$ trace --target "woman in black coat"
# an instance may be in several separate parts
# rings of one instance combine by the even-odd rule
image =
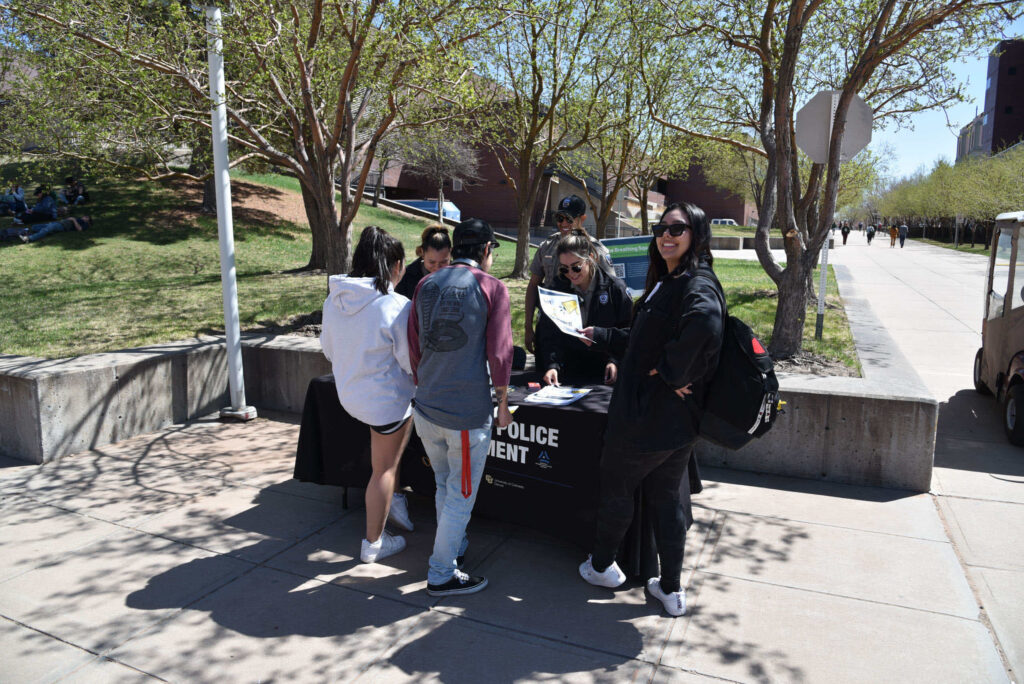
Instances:
[[[556,260],[559,265],[554,290],[576,294],[581,300],[582,326],[598,326],[610,328],[627,327],[631,318],[632,300],[623,281],[598,267],[598,257],[589,238],[582,232],[561,237],[556,248]],[[581,339],[562,333],[547,316],[542,316],[537,326],[538,370],[545,372],[543,378],[546,384],[558,385],[562,382],[577,384],[615,383],[618,373],[619,357],[610,350],[585,345]]]
[[[654,235],[649,248],[650,261],[645,292],[636,304],[631,329],[588,327],[582,332],[598,346],[620,355],[622,362],[609,407],[608,422],[600,468],[600,498],[593,552],[580,567],[580,575],[589,583],[613,588],[626,580],[613,558],[631,522],[636,488],[642,485],[645,501],[653,517],[662,576],[648,579],[647,590],[662,602],[668,613],[675,616],[685,614],[685,593],[680,584],[686,530],[692,521],[688,486],[679,485],[688,480],[691,455],[697,436],[705,385],[716,369],[723,335],[723,313],[712,269],[709,223],[703,211],[690,203],[671,204],[651,231]],[[703,270],[710,278],[694,277]]]

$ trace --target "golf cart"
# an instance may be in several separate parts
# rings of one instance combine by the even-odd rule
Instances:
[[[997,218],[991,246],[987,279],[984,318],[982,326],[982,348],[977,351],[973,373],[975,389],[981,394],[994,394],[1002,402],[1004,426],[1009,442],[1024,447],[1024,287],[1017,287],[1024,284],[1024,242],[1022,234],[1024,226],[1024,211],[1000,214]]]

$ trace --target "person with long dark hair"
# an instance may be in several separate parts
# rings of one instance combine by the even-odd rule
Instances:
[[[404,248],[400,241],[376,226],[369,226],[363,230],[353,254],[350,274],[329,277],[329,294],[324,304],[321,342],[324,353],[331,362],[340,404],[351,416],[370,427],[372,476],[365,492],[366,516],[366,538],[362,541],[360,559],[370,564],[400,551],[406,546],[404,538],[385,531],[385,523],[389,519],[408,530],[412,530],[404,497],[395,493],[399,462],[410,435],[412,410],[411,401],[415,391],[408,349],[408,324],[411,302],[393,290],[404,272]]]
[[[575,294],[580,300],[581,319],[583,326],[628,327],[631,316],[632,302],[626,284],[620,279],[603,271],[598,265],[598,255],[586,233],[574,231],[560,239],[555,250],[559,275],[552,289]],[[599,383],[614,384],[617,377],[619,359],[608,350],[585,346],[582,340],[564,333],[546,316],[541,316],[537,326],[538,348],[543,351],[537,356],[537,366],[547,384],[558,385],[562,382],[581,384]]]
[[[587,327],[582,332],[598,346],[609,349],[623,360],[611,399],[600,467],[600,498],[592,553],[579,567],[580,576],[593,585],[615,588],[626,580],[614,556],[632,521],[635,489],[641,485],[646,505],[653,519],[661,573],[647,581],[647,590],[674,616],[686,614],[685,594],[680,581],[686,531],[692,523],[690,495],[690,475],[697,465],[692,461],[705,387],[716,369],[723,337],[723,295],[712,268],[709,221],[701,209],[687,202],[671,204],[654,227],[649,250],[650,261],[645,290],[635,306],[630,329]],[[699,491],[699,478],[694,478],[694,491]]]
[[[450,263],[452,245],[448,227],[440,224],[431,224],[422,232],[420,245],[416,249],[417,259],[408,265],[405,274],[395,289],[400,294],[411,299],[420,280]]]

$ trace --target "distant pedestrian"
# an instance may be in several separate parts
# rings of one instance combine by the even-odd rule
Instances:
[[[898,230],[894,223],[889,226],[890,246],[892,248],[894,248],[898,237]]]
[[[901,250],[904,246],[904,244],[908,234],[908,226],[905,224],[901,224],[898,229],[898,234]]]
[[[843,245],[846,245],[848,237],[851,231],[849,224],[844,223],[841,229],[841,233],[842,237]]]
[[[874,226],[869,224],[867,227],[866,232],[867,243],[869,247],[875,235],[876,230]]]

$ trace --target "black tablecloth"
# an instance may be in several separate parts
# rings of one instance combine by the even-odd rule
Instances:
[[[510,427],[493,430],[491,446],[473,515],[510,522],[555,535],[586,549],[591,545],[599,485],[599,464],[611,388],[603,386],[592,387],[590,393],[571,405],[560,407],[524,403],[527,382],[538,379],[534,374],[513,374],[509,404],[516,407]],[[338,401],[333,376],[327,375],[312,380],[308,389],[301,424],[294,475],[298,480],[338,486],[365,488],[371,474],[369,428],[347,414]],[[644,579],[658,574],[652,526],[643,514],[638,491],[634,521],[619,553],[619,564],[627,575]],[[419,495],[432,496],[435,490],[433,474],[419,438],[414,433],[402,460],[401,481]]]

